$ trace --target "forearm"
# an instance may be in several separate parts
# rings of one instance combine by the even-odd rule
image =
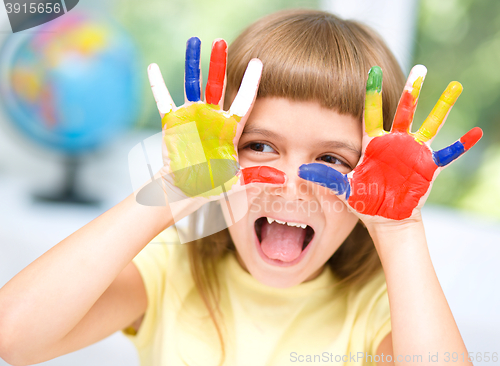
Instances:
[[[429,355],[439,354],[438,364],[444,363],[446,352],[450,355],[454,352],[460,355],[464,352],[464,358],[460,357],[456,365],[472,365],[467,360],[467,351],[436,275],[428,250],[422,221],[418,219],[406,224],[395,223],[390,225],[368,227],[380,257],[386,277],[390,306],[394,355],[411,356],[412,362],[404,361],[396,364],[407,365],[429,363]],[[413,355],[421,355],[422,359],[413,358]]]
[[[18,341],[36,348],[54,344],[74,328],[122,270],[140,251],[155,236],[173,223],[168,206],[160,207],[140,206],[132,195],[56,245],[24,269],[0,289],[0,331],[2,339],[9,335],[9,343]]]

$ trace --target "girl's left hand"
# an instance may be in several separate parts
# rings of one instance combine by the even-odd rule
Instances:
[[[417,64],[411,71],[399,103],[390,133],[383,130],[382,103],[382,70],[377,66],[370,68],[367,84],[364,115],[363,150],[361,158],[354,170],[345,175],[326,165],[318,163],[300,165],[298,173],[300,177],[331,189],[359,216],[365,224],[395,220],[420,219],[420,210],[428,197],[433,182],[441,170],[472,147],[482,137],[482,130],[476,126],[451,145],[438,151],[431,150],[430,145],[462,90],[462,85],[456,81],[450,83],[429,115],[417,132],[412,133],[411,128],[420,90],[426,74],[426,67]]]

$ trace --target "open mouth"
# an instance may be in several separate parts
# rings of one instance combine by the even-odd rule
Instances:
[[[305,224],[281,221],[266,217],[261,217],[255,221],[254,228],[262,251],[268,258],[288,263],[296,260],[308,246],[315,234],[313,228]]]

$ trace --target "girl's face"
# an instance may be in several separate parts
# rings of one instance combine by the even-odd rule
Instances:
[[[322,107],[317,102],[297,102],[282,98],[258,98],[240,139],[238,148],[240,166],[245,167],[263,165],[274,167],[286,173],[288,182],[279,188],[268,185],[253,186],[246,191],[249,209],[245,216],[228,229],[237,250],[237,258],[242,267],[260,282],[272,287],[287,288],[312,279],[320,274],[326,262],[344,241],[359,220],[332,191],[301,179],[297,175],[299,165],[316,162],[328,165],[345,174],[352,170],[358,162],[361,152],[362,127],[360,121],[351,116],[343,115]]]

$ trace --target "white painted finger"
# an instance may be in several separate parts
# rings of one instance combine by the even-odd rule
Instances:
[[[154,63],[148,66],[148,76],[153,94],[161,117],[162,118],[169,112],[170,112],[175,105],[165,84],[160,70],[157,64]]]
[[[427,68],[423,65],[419,64],[414,66],[411,70],[407,80],[405,86],[404,90],[406,90],[411,93],[415,90],[415,92],[418,98],[423,81],[425,79],[427,72]],[[420,83],[416,84],[415,83],[419,77],[423,80]],[[419,88],[416,91],[415,88]]]
[[[243,118],[249,111],[256,97],[257,93],[263,66],[261,61],[257,59],[252,59],[249,63],[246,70],[239,90],[231,106],[229,111],[231,115],[235,115]]]

